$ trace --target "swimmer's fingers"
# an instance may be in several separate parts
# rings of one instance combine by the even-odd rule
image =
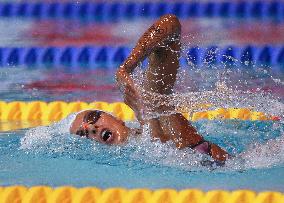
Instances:
[[[124,99],[125,104],[126,104],[134,111],[135,115],[138,120],[141,120],[142,116],[141,116],[142,106],[140,102],[132,97],[131,97],[127,95],[126,96],[125,94]]]
[[[124,91],[124,95],[128,97],[133,99],[134,100],[140,100],[142,98],[141,95],[135,87],[133,84],[133,86],[131,85],[126,85]]]
[[[135,87],[132,87],[126,86],[124,94],[127,99],[128,102],[129,100],[129,103],[135,103],[136,108],[139,108],[139,110],[143,110],[147,109],[149,110],[154,109],[155,105],[155,102],[153,102],[152,98],[146,93],[145,92],[142,94],[135,89]]]
[[[126,87],[124,90],[124,98],[131,101],[133,100],[134,101],[138,99],[138,97],[136,93],[133,91],[135,90],[133,90],[127,86]]]
[[[133,86],[134,84],[134,83],[130,75],[126,71],[123,67],[120,67],[116,73],[116,80],[119,85],[126,86],[126,85]]]
[[[124,98],[125,102],[126,102],[131,106],[136,107],[134,108],[139,108],[141,107],[140,104],[141,99],[139,95],[137,95],[137,93],[133,90],[130,88],[125,88]]]
[[[141,120],[142,116],[142,112],[144,112],[144,108],[142,98],[140,94],[139,94],[135,88],[135,87],[130,86],[126,86],[124,94],[124,101],[127,105],[131,107],[131,108],[135,113],[136,116],[138,120]]]
[[[126,104],[130,107],[131,107],[132,110],[136,112],[137,111],[139,110],[139,106],[133,99],[126,96],[124,98],[125,105]]]

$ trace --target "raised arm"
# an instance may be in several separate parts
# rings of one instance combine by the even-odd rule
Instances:
[[[141,118],[141,109],[143,108],[139,102],[139,95],[135,90],[133,81],[130,75],[137,66],[141,62],[146,58],[149,57],[149,67],[146,74],[148,76],[144,86],[146,91],[152,91],[160,93],[164,90],[167,91],[161,93],[168,93],[167,89],[172,89],[176,76],[176,71],[171,70],[177,70],[179,66],[178,62],[180,47],[180,40],[181,26],[179,21],[176,16],[168,14],[163,16],[158,20],[142,35],[126,60],[118,69],[116,75],[116,79],[118,84],[122,89],[124,96],[125,103],[129,105],[134,111],[137,118],[140,122],[143,122]],[[163,78],[155,77],[155,73],[157,70],[156,66],[167,66],[170,65],[175,67],[166,67],[170,70],[171,74],[167,74],[167,79]],[[158,91],[153,90],[159,85]],[[174,57],[169,55],[174,53]],[[177,62],[174,65],[172,62],[173,61]],[[158,85],[156,81],[160,81]],[[170,63],[169,60],[172,60]]]
[[[178,19],[173,15],[168,14],[163,16],[152,25],[141,37],[129,56],[125,61],[119,68],[116,75],[118,82],[131,83],[129,80],[129,74],[133,72],[133,71],[138,65],[141,62],[151,53],[163,45],[168,43],[170,41],[180,38],[181,26]]]
[[[150,27],[142,36],[128,58],[126,60],[120,67],[116,74],[119,85],[124,87],[123,89],[124,99],[125,103],[133,109],[137,118],[141,124],[148,123],[152,136],[157,138],[164,142],[171,140],[175,143],[176,147],[180,149],[187,147],[193,148],[203,153],[209,154],[214,159],[222,162],[226,160],[228,156],[227,152],[222,149],[218,146],[205,140],[187,120],[183,115],[179,113],[166,114],[164,113],[175,109],[174,107],[167,105],[169,104],[163,105],[158,101],[148,101],[150,98],[142,97],[136,90],[129,74],[147,57],[149,58],[149,66],[146,72],[146,77],[143,85],[146,92],[155,93],[162,95],[168,95],[172,93],[174,84],[176,80],[176,75],[179,68],[179,60],[181,48],[180,45],[180,40],[181,26],[178,19],[173,15],[164,15]],[[141,103],[142,100],[145,100],[152,105],[151,111],[158,115],[145,121],[141,116],[144,107]]]
[[[142,62],[145,58],[149,56],[149,54],[153,52],[154,50],[170,41],[180,38],[181,26],[178,19],[173,15],[167,15],[163,16],[152,25],[141,37],[129,56],[126,60],[120,67],[121,68],[125,69],[126,72],[130,73],[137,67],[138,63]]]

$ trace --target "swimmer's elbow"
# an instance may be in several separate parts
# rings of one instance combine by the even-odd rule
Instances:
[[[179,20],[178,17],[173,14],[168,14],[163,16],[162,16],[160,20],[163,22],[165,22],[166,26],[168,27],[170,32],[174,34],[180,34],[181,30],[181,25]]]
[[[179,20],[177,16],[173,14],[167,14],[163,16],[162,15],[161,19],[164,20],[168,21],[170,24],[180,27],[181,25]]]

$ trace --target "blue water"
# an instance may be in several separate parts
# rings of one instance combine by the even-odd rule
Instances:
[[[278,122],[240,121],[200,121],[194,123],[200,133],[208,139],[222,146],[236,156],[223,167],[207,167],[200,165],[201,161],[208,158],[195,154],[189,149],[180,151],[174,148],[171,143],[163,144],[150,142],[149,135],[138,139],[131,138],[126,146],[109,147],[84,139],[72,136],[61,131],[60,127],[28,129],[4,133],[0,131],[0,186],[20,184],[28,186],[37,185],[47,185],[52,186],[71,185],[79,187],[86,186],[96,186],[102,188],[114,187],[119,186],[128,188],[145,187],[153,189],[162,188],[197,188],[205,190],[216,189],[232,189],[275,190],[284,192],[284,124]],[[25,101],[41,100],[48,101],[58,100],[71,101],[104,101],[109,102],[122,101],[122,97],[119,92],[114,86],[114,75],[116,67],[110,67],[106,70],[79,69],[76,73],[58,66],[48,69],[44,67],[36,67],[32,69],[24,67],[0,67],[0,99],[6,101],[20,100]],[[143,21],[127,21],[106,25],[86,24],[78,25],[78,22],[15,20],[0,20],[0,46],[63,46],[92,44],[101,45],[122,45],[135,43],[139,36],[150,24],[149,20]],[[250,43],[258,45],[269,44],[278,45],[283,43],[283,23],[226,19],[209,20],[190,19],[183,22],[183,40],[186,46],[215,44],[222,45],[236,44],[240,45]],[[191,67],[186,67],[190,77],[185,77],[181,80],[182,86],[190,87],[189,91],[200,91],[210,89],[215,82],[225,78],[228,85],[236,89],[253,92],[257,90],[264,90],[284,102],[284,93],[283,82],[284,76],[283,67],[272,67],[256,70],[260,67],[249,67],[245,70],[234,67],[230,69],[225,67],[217,71],[209,67],[200,67],[192,73]],[[265,112],[272,112],[279,116],[283,116],[283,109],[278,108],[277,104],[270,106],[271,102],[261,101],[253,99],[255,103],[263,102],[264,110],[273,109]],[[26,142],[22,141],[26,136]]]
[[[37,185],[47,185],[52,186],[71,185],[79,187],[88,186],[96,186],[101,188],[116,187],[123,187],[130,188],[145,187],[153,189],[162,188],[173,188],[177,189],[188,188],[197,188],[205,190],[216,189],[251,189],[259,191],[270,190],[284,191],[284,163],[284,124],[279,122],[263,121],[241,121],[237,120],[217,121],[203,121],[193,122],[201,134],[209,140],[216,142],[236,156],[222,167],[212,166],[201,166],[200,161],[208,158],[195,153],[190,149],[178,150],[173,147],[172,143],[162,144],[158,142],[151,142],[145,133],[141,138],[131,138],[125,146],[106,146],[84,138],[72,136],[63,132],[59,124],[51,127],[42,127],[30,130],[23,130],[0,134],[0,185],[5,186],[19,184],[28,186]]]
[[[91,102],[96,101],[115,102],[122,101],[123,98],[115,83],[114,75],[116,71],[116,67],[101,68],[93,69],[80,69],[74,70],[55,67],[49,69],[45,67],[38,67],[33,69],[26,67],[2,67],[0,70],[0,78],[1,82],[0,91],[0,99],[8,102],[17,100],[26,101],[42,100],[48,102],[56,100],[62,100],[67,102],[76,101],[80,101]],[[279,70],[279,67],[272,67],[267,69],[259,67],[249,67],[246,69],[239,67],[227,67],[224,65],[215,68],[205,66],[199,67],[182,67],[178,76],[176,88],[180,92],[186,93],[190,91],[201,91],[211,89],[215,87],[215,83],[221,80],[226,81],[226,84],[233,89],[252,92],[263,92],[268,93],[274,96],[273,100],[277,100],[284,101],[284,70]]]

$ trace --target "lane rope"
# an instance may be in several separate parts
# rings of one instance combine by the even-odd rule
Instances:
[[[9,131],[19,129],[28,128],[45,125],[49,125],[53,122],[63,119],[71,113],[80,111],[86,109],[99,109],[108,112],[125,121],[133,121],[135,118],[134,111],[125,104],[121,102],[110,103],[104,102],[94,102],[90,103],[82,102],[73,102],[55,101],[51,102],[37,101],[28,102],[16,101],[10,102],[0,101],[0,132]],[[246,108],[220,108],[213,110],[207,110],[191,113],[182,113],[188,120],[195,121],[202,119],[216,120],[217,119],[230,119],[249,120],[253,121],[262,120],[264,121],[269,120],[277,121],[281,119],[276,116],[266,115],[265,113],[251,110]],[[203,109],[207,109],[211,106],[207,104],[199,106]]]
[[[28,188],[23,186],[0,187],[0,202],[18,202],[29,203],[46,202],[50,203],[61,202],[84,203],[85,202],[108,203],[116,202],[121,203],[166,203],[182,203],[186,202],[203,203],[223,203],[227,202],[234,203],[280,203],[284,202],[284,194],[279,192],[274,192],[270,191],[257,193],[250,190],[237,190],[233,191],[219,190],[213,190],[206,192],[196,189],[187,189],[178,191],[173,189],[160,189],[156,190],[142,189],[134,189],[128,190],[124,188],[111,188],[103,190],[95,187],[78,188],[66,186],[56,188],[52,188],[47,186],[36,186]]]
[[[24,66],[36,68],[40,68],[43,66],[51,67],[78,68],[82,67],[97,68],[101,68],[116,67],[122,63],[130,53],[132,47],[122,46],[68,46],[64,47],[0,47],[0,67],[13,66]],[[275,46],[273,45],[257,46],[249,45],[239,46],[235,45],[219,47],[214,45],[206,47],[189,47],[187,51],[186,57],[182,57],[180,60],[181,65],[193,64],[194,65],[206,65],[206,66],[223,64],[229,67],[232,66],[245,66],[250,67],[255,64],[262,65],[267,65],[275,68],[274,66],[284,66],[284,45]]]
[[[56,121],[60,120],[64,118],[71,113],[80,111],[86,109],[99,109],[113,114],[123,120],[127,121],[135,119],[134,112],[125,104],[121,102],[110,103],[104,102],[94,102],[90,103],[82,102],[74,102],[54,101],[49,103],[42,101],[36,101],[28,102],[16,101],[10,102],[0,101],[0,120],[9,121],[36,121],[40,120],[47,121]],[[190,118],[188,113],[184,113],[185,117],[190,120],[194,121],[202,119],[229,119],[252,120],[277,120],[277,117],[273,116],[268,116],[261,112],[255,111],[245,108],[218,108],[218,109],[199,112],[194,112]],[[204,105],[205,108],[207,108],[211,105]]]
[[[59,2],[31,2],[27,1],[13,2],[0,2],[0,16],[5,17],[24,17],[36,19],[76,19],[92,21],[107,22],[118,21],[124,19],[147,18],[156,18],[165,14],[170,13],[174,14],[180,18],[192,18],[201,17],[212,18],[216,17],[221,18],[242,18],[247,19],[254,18],[263,20],[266,19],[283,20],[284,18],[283,12],[284,4],[281,0],[267,1],[230,1],[213,1],[197,2],[199,1],[187,2],[180,1],[174,2],[152,2],[148,1],[144,2],[125,2],[117,1],[107,2],[103,1],[95,2],[90,1],[76,2],[71,1]]]

